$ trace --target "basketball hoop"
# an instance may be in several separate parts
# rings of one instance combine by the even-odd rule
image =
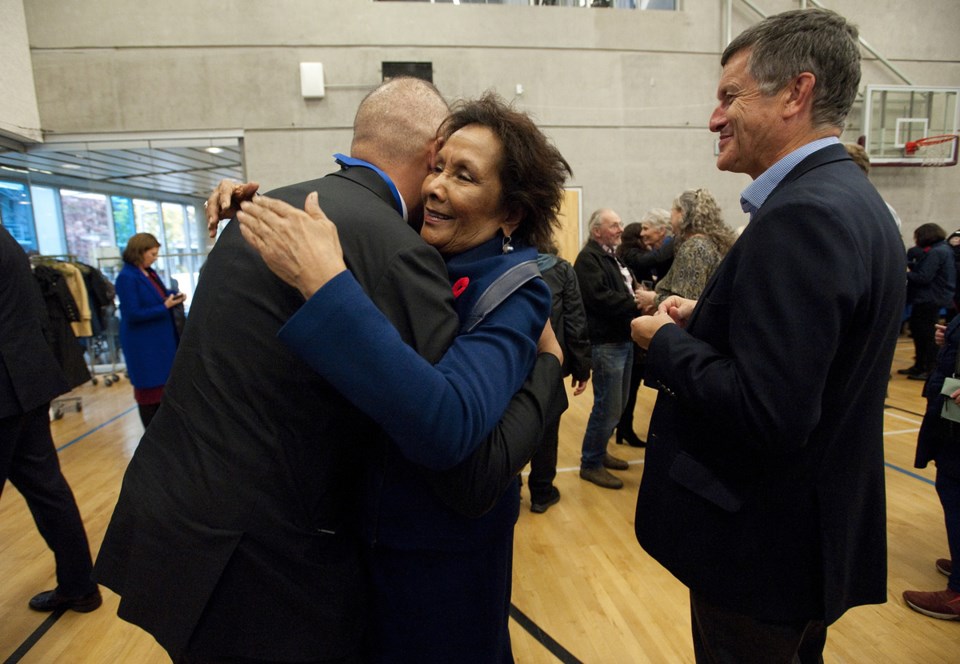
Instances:
[[[957,150],[959,134],[945,134],[926,137],[913,141],[908,141],[904,146],[904,156],[917,159],[921,166],[928,167],[957,165]]]

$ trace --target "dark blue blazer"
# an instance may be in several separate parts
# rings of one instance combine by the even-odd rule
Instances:
[[[886,564],[883,429],[884,397],[903,305],[905,262],[901,241],[884,202],[839,144],[817,151],[798,164],[774,190],[713,275],[685,329],[669,324],[655,334],[646,357],[646,383],[662,385],[651,421],[649,443],[634,522],[639,543],[688,587],[720,606],[771,622],[816,619],[832,623],[850,606],[886,601]]]
[[[120,305],[120,319],[119,336],[130,381],[136,388],[147,388],[165,385],[170,373],[177,347],[177,335],[171,312],[164,304],[164,299],[150,280],[138,267],[125,263],[116,280],[116,290]],[[174,291],[165,288],[167,296]]]

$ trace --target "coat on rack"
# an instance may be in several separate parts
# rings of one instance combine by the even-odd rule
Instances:
[[[70,324],[80,319],[79,310],[62,273],[50,265],[38,264],[33,267],[34,278],[39,285],[46,309],[46,317],[49,321],[47,340],[66,377],[71,389],[89,381],[91,377],[83,355],[83,350]]]

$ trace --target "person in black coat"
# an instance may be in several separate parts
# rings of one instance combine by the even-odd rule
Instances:
[[[960,281],[960,231],[955,231],[947,237],[947,243],[953,253],[955,268],[955,273]],[[960,311],[960,288],[956,287],[960,284],[955,284],[952,308],[947,312],[946,321],[949,323]]]
[[[622,262],[633,271],[639,281],[649,280],[655,282],[665,276],[672,265],[675,247],[673,243],[670,212],[661,208],[654,208],[645,213],[640,222],[630,223],[625,227],[618,253]]]
[[[538,255],[538,266],[552,293],[551,323],[563,353],[563,376],[572,376],[573,395],[578,396],[585,391],[591,370],[590,345],[585,313],[575,272],[571,264],[558,255],[557,246],[551,245]],[[542,513],[560,500],[560,492],[553,484],[556,474],[560,420],[559,416],[546,425],[539,447],[530,462],[530,471],[528,482],[530,492],[531,512]]]
[[[944,512],[950,558],[937,560],[934,567],[949,578],[946,589],[939,591],[920,591],[908,590],[903,593],[903,599],[910,608],[934,618],[960,620],[960,423],[942,417],[941,412],[948,398],[960,405],[960,390],[953,388],[947,396],[941,393],[946,377],[960,377],[957,371],[958,346],[960,342],[960,317],[955,317],[948,326],[937,326],[936,338],[942,345],[936,365],[924,387],[923,393],[927,400],[927,407],[918,436],[915,467],[925,469],[931,460],[936,464],[936,490]]]
[[[951,307],[956,283],[956,268],[952,249],[946,242],[946,231],[936,223],[925,223],[914,231],[916,246],[912,248],[914,261],[908,262],[907,282],[908,286],[908,302],[911,306],[909,323],[915,349],[915,365],[897,372],[915,380],[926,380],[936,362],[937,348],[934,340],[935,326],[940,317],[940,309]]]
[[[647,349],[645,381],[660,390],[652,416],[634,528],[640,545],[690,589],[694,652],[698,662],[821,662],[828,627],[853,606],[886,602],[886,542],[883,431],[885,394],[903,308],[905,262],[902,241],[882,198],[838,141],[861,77],[857,29],[831,10],[809,9],[776,14],[750,27],[726,47],[710,129],[719,134],[718,169],[749,174],[754,181],[740,194],[752,218],[696,302],[672,295],[655,313],[632,321],[633,338]]]
[[[671,238],[666,234],[666,229],[658,247],[648,247],[644,241],[644,228],[648,228],[648,234],[653,224],[666,224],[662,228],[669,229],[670,212],[660,209],[653,209],[646,214],[642,222],[628,224],[624,229],[621,239],[621,244],[617,251],[619,258],[633,273],[641,289],[647,288],[652,290],[656,281],[666,275],[672,263],[674,246]],[[646,443],[634,432],[633,423],[639,387],[642,382],[645,350],[634,344],[630,383],[623,412],[617,425],[615,439],[618,444],[625,443],[633,447],[644,447]]]
[[[621,416],[628,397],[634,345],[630,337],[630,321],[640,312],[636,294],[637,284],[632,272],[615,255],[623,232],[621,217],[613,209],[601,208],[593,212],[588,223],[589,238],[575,260],[574,265],[586,313],[591,347],[594,401],[581,445],[580,478],[602,487],[616,490],[623,487],[623,482],[607,469],[626,470],[630,467],[626,461],[607,453],[608,442]]]
[[[29,607],[39,611],[70,609],[80,612],[93,611],[101,605],[101,595],[91,576],[92,564],[88,540],[73,494],[62,473],[50,431],[49,408],[51,400],[68,391],[69,386],[45,338],[44,322],[46,313],[38,285],[33,277],[26,254],[6,229],[0,226],[0,493],[7,478],[23,496],[45,541],[55,555],[57,588],[38,594],[29,601]]]

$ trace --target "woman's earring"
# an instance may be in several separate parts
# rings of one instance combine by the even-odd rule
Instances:
[[[514,249],[512,245],[512,241],[510,236],[504,236],[502,244],[502,253],[507,254],[511,253]]]

